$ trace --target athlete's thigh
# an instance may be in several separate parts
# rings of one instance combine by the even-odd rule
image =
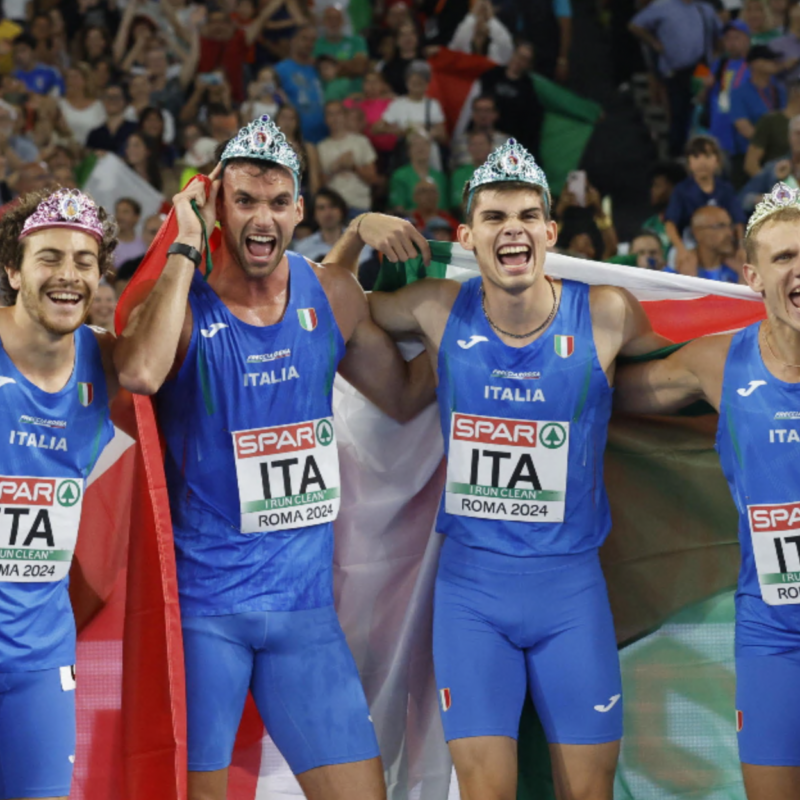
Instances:
[[[800,768],[800,653],[795,652],[781,655],[751,656],[736,656],[736,700],[739,753],[742,763],[755,766]],[[768,775],[772,772],[755,770],[751,773]],[[800,799],[800,783],[795,797]]]
[[[253,652],[247,645],[246,628],[258,623],[258,615],[246,614],[203,617],[184,617],[182,621],[186,678],[188,767],[190,771],[211,772],[229,767],[236,735],[246,699],[253,667]]]
[[[75,722],[75,684],[71,666],[26,673],[4,673],[0,677],[0,798],[27,798],[64,797],[69,794],[74,762],[76,737]]]
[[[553,744],[549,746],[555,791],[557,800],[612,800],[614,779],[620,748],[620,740],[599,744]]]
[[[509,737],[516,740],[526,691],[525,657],[523,651],[510,640],[494,612],[497,601],[483,586],[472,586],[453,571],[443,568],[441,564],[436,583],[434,607],[433,650],[436,682],[439,693],[441,715],[446,741],[471,737]],[[514,605],[512,592],[507,605]]]
[[[296,776],[307,800],[370,800],[384,800],[386,793],[382,762],[378,756],[369,760],[331,765],[313,768]]]
[[[458,780],[461,800],[515,800],[517,789],[517,744],[516,739],[503,736],[480,736],[450,740],[448,744]]]
[[[284,612],[269,612],[267,645],[257,653],[251,685],[253,695],[269,734],[296,775],[318,767],[370,760],[380,755],[368,706],[358,671],[333,606],[323,608]]]
[[[547,616],[537,622],[542,628],[540,640],[526,650],[529,685],[532,697],[549,743],[582,745],[612,742],[622,737],[622,699],[621,676],[614,627],[604,578],[597,557],[593,556],[577,560],[574,566],[546,578],[551,587],[548,596]]]

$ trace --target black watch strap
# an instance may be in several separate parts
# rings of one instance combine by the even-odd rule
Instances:
[[[202,261],[202,254],[194,247],[184,243],[174,242],[169,248],[167,252],[168,255],[177,254],[184,256],[193,262],[195,267],[199,268]]]

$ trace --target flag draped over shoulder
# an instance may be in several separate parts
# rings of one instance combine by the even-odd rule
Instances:
[[[614,418],[605,465],[615,527],[602,553],[621,644],[626,703],[626,734],[617,789],[620,798],[712,797],[735,765],[732,698],[730,596],[738,560],[735,517],[713,450],[714,419],[711,415],[681,419]],[[74,797],[90,800],[158,798],[162,800],[186,800],[185,691],[174,557],[161,444],[150,398],[136,397],[132,405],[137,443],[120,435],[107,449],[87,493],[81,539],[72,576],[79,623],[79,741]],[[437,409],[432,406],[404,427],[387,418],[347,384],[337,378],[334,405],[342,475],[342,508],[336,524],[335,595],[338,612],[363,679],[381,748],[391,800],[443,800],[457,795],[439,718],[431,654],[432,591],[441,538],[432,529],[444,478],[443,451]],[[759,298],[741,287],[548,256],[548,270],[567,278],[625,286],[641,299],[659,331],[676,340],[743,326],[764,315]],[[231,800],[273,800],[301,796],[300,789],[266,733],[251,702],[247,705],[237,741],[228,795]],[[122,298],[117,319],[118,331],[160,274],[178,227],[170,214]],[[547,755],[533,714],[525,712],[520,738],[520,798],[548,797]],[[386,268],[380,279],[383,289],[428,275],[463,278],[475,273],[474,260],[457,246],[434,244],[434,264],[426,271],[418,263]],[[698,737],[706,749],[696,753]]]

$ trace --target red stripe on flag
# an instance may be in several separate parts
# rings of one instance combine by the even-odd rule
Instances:
[[[676,342],[682,342],[715,332],[723,332],[737,330],[765,318],[765,310],[762,303],[711,295],[691,300],[669,300],[643,301],[642,305],[656,332]]]

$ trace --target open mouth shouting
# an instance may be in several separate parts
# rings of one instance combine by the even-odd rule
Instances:
[[[800,287],[796,287],[789,292],[789,301],[795,308],[800,309]]]
[[[267,264],[274,254],[277,244],[276,237],[271,235],[263,235],[254,234],[246,236],[245,245],[248,255],[252,261],[261,264]]]
[[[497,251],[497,259],[507,272],[514,274],[523,272],[529,267],[533,252],[529,244],[522,243],[503,244]]]

